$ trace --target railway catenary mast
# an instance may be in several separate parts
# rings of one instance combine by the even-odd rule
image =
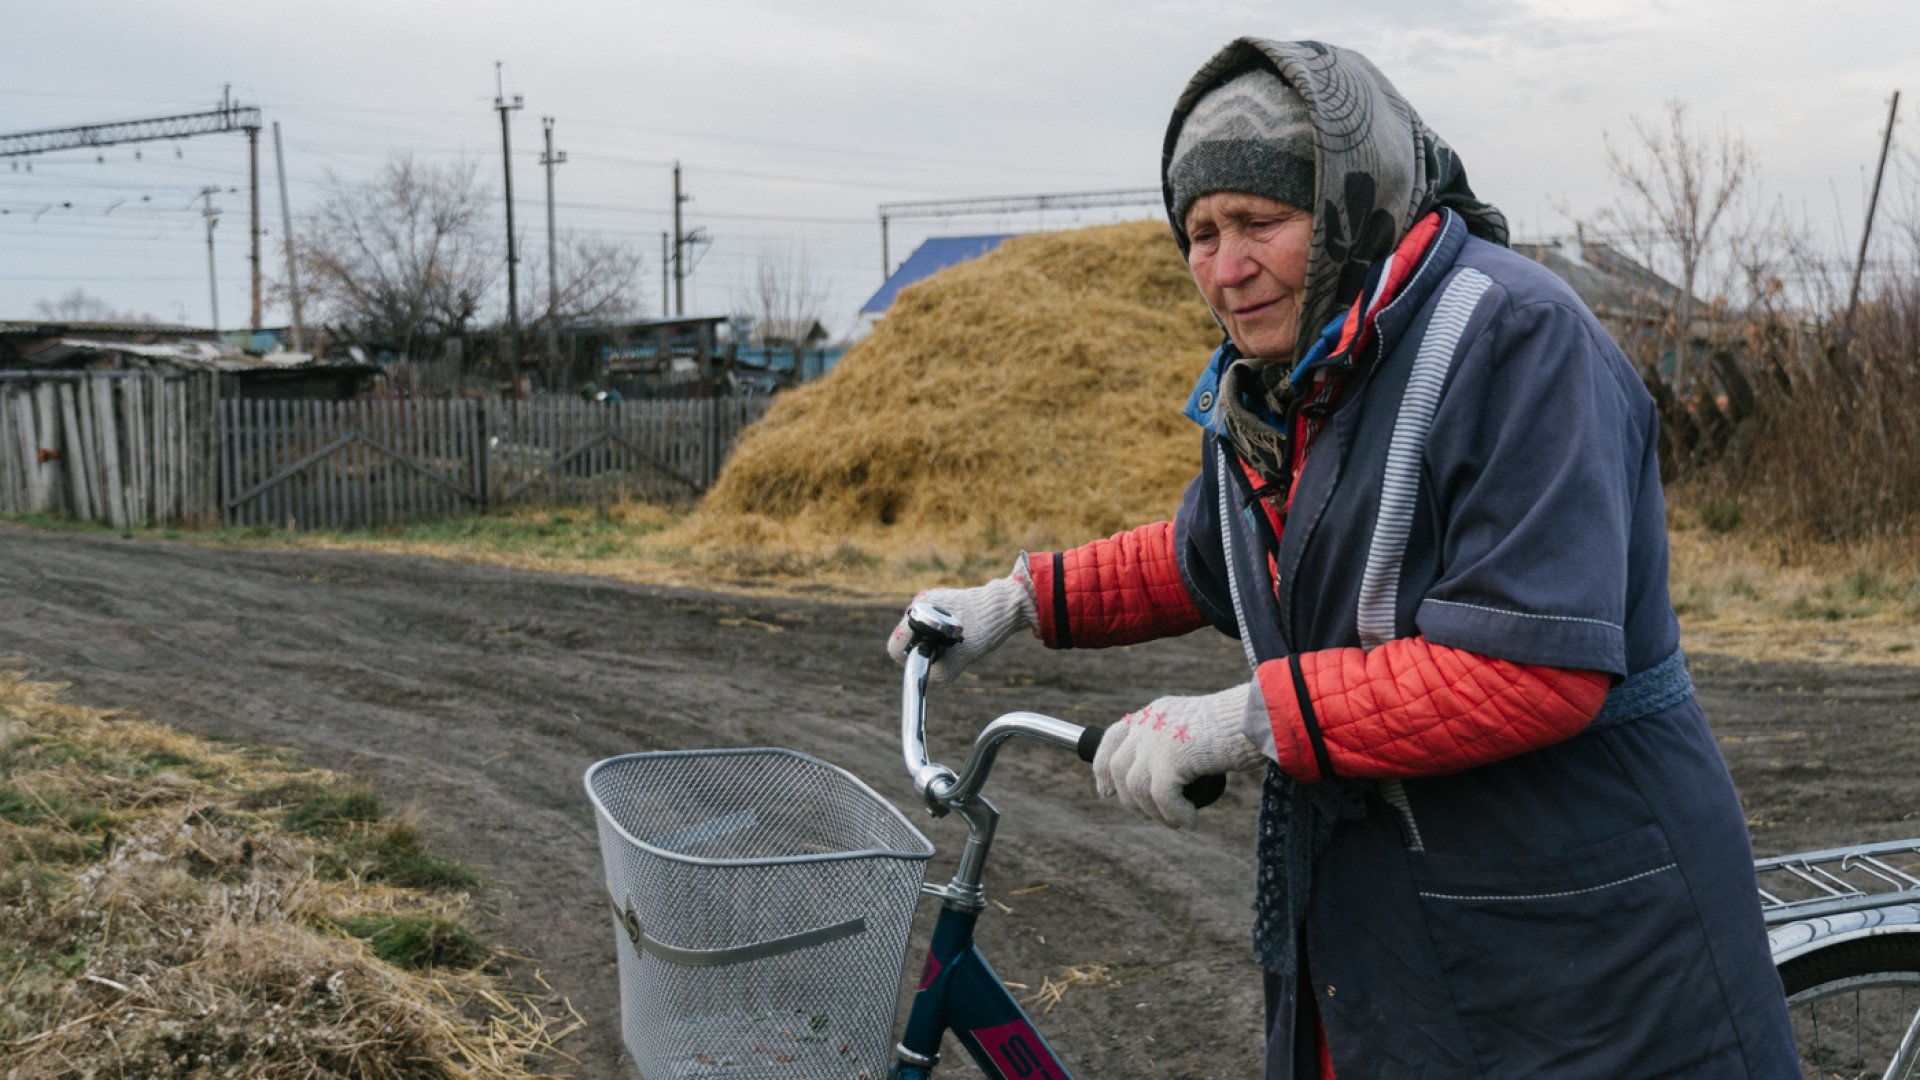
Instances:
[[[0,134],[0,158],[20,157],[81,148],[96,148],[135,142],[166,140],[239,131],[246,134],[249,142],[250,200],[250,258],[252,266],[252,329],[260,329],[262,288],[260,252],[258,135],[262,126],[260,109],[234,102],[228,90],[219,107],[209,111],[161,117]]]

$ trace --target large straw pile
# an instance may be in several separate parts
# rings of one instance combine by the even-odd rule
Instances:
[[[949,269],[902,292],[885,318],[825,379],[788,393],[750,430],[690,525],[699,543],[813,549],[851,542],[875,554],[1074,543],[1169,515],[1197,464],[1198,432],[1179,411],[1219,332],[1201,302],[1164,224],[1134,222],[1016,238],[983,258]]]

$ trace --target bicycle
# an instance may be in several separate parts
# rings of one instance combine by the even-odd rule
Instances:
[[[914,788],[931,813],[963,819],[969,831],[952,879],[944,886],[921,882],[933,847],[893,805],[846,771],[789,750],[670,751],[612,757],[589,768],[585,784],[595,807],[616,926],[625,1042],[647,1080],[768,1077],[846,1080],[930,1080],[949,1031],[989,1080],[1071,1080],[1071,1073],[974,944],[975,925],[988,904],[981,883],[999,814],[980,793],[1002,744],[1016,736],[1068,751],[1091,763],[1104,731],[1029,712],[1006,713],[983,728],[959,773],[928,759],[924,728],[927,669],[963,632],[947,613],[923,602],[908,609],[914,637],[902,678],[901,749]],[[1920,878],[1889,859],[1920,855],[1920,840],[1787,855],[1756,862],[1761,900],[1808,1077],[1903,1080],[1920,1064]],[[913,909],[922,894],[941,901],[901,1038],[890,1047]],[[1188,786],[1188,798],[1203,807],[1221,796],[1226,778],[1211,776]],[[1852,1023],[1851,1037],[1834,1038],[1835,1017]]]
[[[1794,854],[1759,860],[1755,865],[1774,960],[1788,998],[1805,1077],[1823,1080],[1901,1080],[1920,1074],[1920,875],[1919,838]]]

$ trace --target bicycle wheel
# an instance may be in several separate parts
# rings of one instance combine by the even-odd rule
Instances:
[[[1908,1080],[1920,1076],[1920,934],[1900,933],[1841,942],[1788,961],[1779,968],[1787,999],[1806,1080]]]

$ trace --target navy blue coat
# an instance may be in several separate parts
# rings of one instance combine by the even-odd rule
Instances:
[[[1744,814],[1701,710],[1683,682],[1678,699],[1630,722],[1594,727],[1566,742],[1467,771],[1391,784],[1362,819],[1341,820],[1313,868],[1301,985],[1319,1010],[1340,1080],[1383,1078],[1784,1080],[1801,1075],[1758,907]],[[1406,636],[1513,661],[1635,676],[1676,657],[1680,637],[1668,594],[1664,501],[1657,471],[1655,410],[1642,382],[1577,296],[1539,265],[1475,237],[1452,213],[1411,281],[1378,321],[1379,346],[1356,370],[1307,458],[1277,552],[1217,434],[1206,435],[1204,465],[1178,515],[1176,538],[1187,588],[1215,626],[1244,640],[1252,662]],[[1305,1061],[1270,1064],[1272,1077],[1312,1076]]]

